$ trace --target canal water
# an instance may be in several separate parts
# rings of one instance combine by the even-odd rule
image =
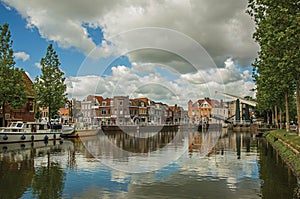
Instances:
[[[225,129],[211,130],[204,132],[199,132],[188,129],[181,129],[177,132],[147,133],[125,133],[111,132],[107,134],[101,133],[97,136],[87,137],[46,143],[40,142],[21,144],[11,144],[1,145],[0,152],[0,199],[21,198],[131,198],[220,198],[224,199],[245,198],[275,198],[279,199],[298,198],[300,193],[300,184],[291,171],[271,146],[262,138],[258,138],[250,132],[229,132]]]

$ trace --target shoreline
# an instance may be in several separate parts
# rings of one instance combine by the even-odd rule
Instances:
[[[290,168],[293,172],[299,181],[300,179],[300,147],[297,143],[293,142],[293,138],[294,139],[298,142],[300,141],[300,136],[294,135],[292,134],[294,133],[288,133],[283,130],[276,130],[272,131],[266,132],[264,136],[265,136],[267,140],[272,146],[279,154],[284,161]]]

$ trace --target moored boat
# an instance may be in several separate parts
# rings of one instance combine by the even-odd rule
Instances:
[[[41,141],[56,140],[61,139],[61,135],[64,133],[65,134],[71,134],[74,130],[75,129],[71,126],[66,126],[59,124],[52,124],[50,125],[46,123],[36,122],[11,122],[10,126],[2,128],[0,131],[0,144],[5,143],[27,142]]]
[[[97,135],[100,129],[101,128],[87,129],[78,129],[74,128],[76,129],[71,133],[63,133],[62,132],[61,137],[66,138],[73,138],[82,137],[93,136]]]

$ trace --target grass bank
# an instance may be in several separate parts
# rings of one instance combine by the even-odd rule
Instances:
[[[266,138],[279,153],[280,155],[283,159],[290,167],[293,171],[299,180],[300,178],[300,136],[299,136],[294,133],[288,133],[284,130],[275,130],[265,133]]]

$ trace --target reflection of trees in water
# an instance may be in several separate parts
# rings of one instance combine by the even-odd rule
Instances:
[[[209,156],[213,154],[219,154],[224,155],[224,150],[229,149],[236,151],[237,159],[240,159],[244,148],[245,148],[245,152],[249,153],[253,150],[256,150],[257,146],[255,139],[252,139],[253,135],[252,133],[248,132],[227,132],[226,134],[222,134],[219,139],[218,141],[213,148],[208,154],[208,156]]]
[[[179,135],[178,132],[169,132],[147,133],[143,133],[143,137],[139,137],[138,134],[129,134],[122,132],[111,132],[106,134],[107,139],[116,145],[117,147],[129,152],[138,153],[146,153],[158,150],[160,148],[162,148],[171,143],[173,143],[181,140],[184,137]],[[177,136],[183,137],[179,139],[178,138],[177,140]]]
[[[59,164],[57,163],[52,162],[48,161],[48,165],[39,167],[36,168],[34,177],[32,181],[31,187],[32,189],[32,194],[38,196],[36,197],[42,199],[57,198],[61,198],[63,190],[65,178],[65,174]],[[50,154],[48,154],[48,158],[50,159]]]
[[[0,168],[0,198],[20,198],[24,194],[26,190],[31,189],[32,193],[35,198],[61,198],[65,179],[65,175],[64,171],[59,164],[51,161],[51,155],[59,153],[65,150],[59,145],[48,146],[40,147],[39,144],[37,148],[21,149],[23,150],[18,149],[2,153],[1,155]],[[47,156],[47,166],[39,165],[39,160],[36,160],[37,157],[41,158]],[[13,145],[8,146],[13,148]],[[34,148],[34,145],[30,146]]]
[[[30,187],[30,183],[34,175],[34,163],[33,159],[27,159],[16,162],[13,162],[6,158],[5,158],[0,161],[0,198],[6,199],[11,198],[20,198],[26,190],[29,185]]]
[[[261,189],[262,195],[266,198],[298,198],[297,195],[300,188],[299,186],[295,188],[294,184],[297,184],[297,180],[292,174],[292,172],[281,159],[279,155],[267,141],[263,139],[257,141],[260,147],[258,147],[260,156],[259,163],[260,167],[259,171],[260,177],[263,182]]]

